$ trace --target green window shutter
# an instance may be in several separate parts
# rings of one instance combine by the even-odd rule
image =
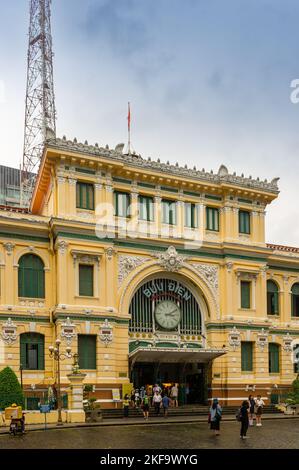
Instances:
[[[45,368],[45,363],[44,365],[45,360],[44,351],[44,340],[38,342],[38,370],[44,370]]]
[[[44,335],[36,333],[25,333],[20,335],[20,362],[24,370],[45,370],[44,344]]]
[[[148,221],[152,221],[154,220],[153,213],[153,198],[151,197],[143,196],[139,196],[139,219],[142,220]]]
[[[94,266],[92,265],[86,265],[80,264],[79,267],[79,295],[82,296],[93,296],[93,284],[94,270]]]
[[[94,188],[93,184],[84,183],[82,182],[77,182],[76,189],[76,207],[81,209],[94,210]]]
[[[162,200],[162,222],[165,224],[175,225],[177,216],[176,215],[176,202],[174,201],[166,200]]]
[[[19,261],[18,276],[18,293],[19,297],[38,298],[45,298],[45,287],[44,266],[43,262],[38,256],[31,254],[26,254],[21,257]]]
[[[80,368],[85,369],[96,369],[96,335],[78,335],[78,344],[79,364]]]
[[[280,349],[278,344],[274,343],[269,343],[269,373],[279,373],[280,369],[279,357]]]
[[[162,201],[162,222],[166,224],[169,224],[169,219],[168,202],[163,200]]]
[[[196,228],[197,226],[197,208],[195,204],[191,203],[186,203],[184,204],[185,208],[185,221],[184,225],[187,227],[192,228]]]
[[[293,317],[299,317],[299,283],[297,283],[293,285],[291,291],[292,295],[291,296],[291,305],[292,311],[291,313]]]
[[[206,208],[206,229],[209,230],[215,231],[219,231],[219,211],[217,208],[207,207]]]
[[[239,213],[239,233],[250,234],[251,230],[250,223],[250,214],[248,211],[244,211],[240,210]]]
[[[130,215],[130,195],[127,193],[117,192],[117,190],[114,194],[114,212],[115,216],[120,217],[129,217]]]
[[[251,283],[248,281],[241,281],[241,308],[243,308],[247,309],[251,308]]]
[[[278,315],[279,313],[279,305],[278,307],[279,295],[278,288],[275,282],[268,280],[267,283],[267,314],[270,315]]]
[[[24,336],[24,334],[21,334],[20,337],[20,364],[24,370],[28,369],[28,366],[26,354],[26,344]]]
[[[244,371],[253,371],[253,346],[252,342],[241,342],[241,370]]]

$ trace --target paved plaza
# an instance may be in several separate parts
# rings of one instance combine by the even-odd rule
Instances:
[[[221,435],[217,437],[212,435],[207,423],[185,423],[149,424],[141,426],[136,425],[130,426],[125,425],[119,426],[102,426],[90,428],[53,429],[46,431],[30,431],[24,436],[10,436],[6,434],[0,435],[0,449],[96,449],[204,449],[215,448],[224,449],[228,448],[237,449],[299,449],[299,419],[286,420],[282,419],[274,420],[265,420],[263,426],[249,428],[247,441],[242,441],[239,436],[239,423],[232,421],[223,422],[221,428]]]

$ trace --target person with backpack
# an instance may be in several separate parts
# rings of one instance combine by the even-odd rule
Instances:
[[[241,439],[245,439],[247,438],[246,434],[249,426],[249,413],[250,409],[249,406],[249,402],[246,400],[244,400],[239,411],[239,417],[238,419],[241,423],[240,437]]]
[[[214,435],[216,435],[216,436],[220,434],[220,422],[222,418],[222,409],[217,398],[216,397],[213,401],[209,411],[209,415],[210,429],[214,431]]]
[[[262,426],[261,419],[262,414],[262,410],[265,404],[261,397],[261,395],[258,395],[255,401],[256,415],[256,426]]]
[[[145,393],[142,400],[142,408],[144,419],[148,420],[149,414],[149,398],[146,393]]]

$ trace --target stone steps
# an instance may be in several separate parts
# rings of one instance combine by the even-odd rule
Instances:
[[[208,416],[209,407],[201,405],[195,406],[190,405],[188,406],[183,406],[176,408],[169,408],[168,412],[168,416],[178,417],[181,416]],[[123,409],[102,409],[102,415],[103,419],[115,419],[119,418],[123,416]],[[238,408],[238,406],[227,406],[223,408],[223,415],[235,415]],[[138,417],[143,416],[142,409],[130,408],[129,411],[129,417],[134,418]],[[268,414],[279,413],[279,410],[273,405],[268,405],[263,408],[263,413]],[[155,414],[154,408],[150,408],[150,416]],[[159,413],[163,414],[163,408]]]

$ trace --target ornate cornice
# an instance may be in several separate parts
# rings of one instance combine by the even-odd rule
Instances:
[[[274,178],[270,183],[266,180],[260,182],[259,178],[253,180],[251,176],[245,178],[243,174],[240,177],[236,173],[230,174],[224,164],[220,167],[218,173],[214,174],[213,171],[207,172],[203,169],[198,171],[195,167],[191,169],[186,166],[181,168],[178,164],[173,165],[168,162],[165,164],[159,160],[153,161],[149,158],[146,160],[139,155],[135,154],[123,154],[124,145],[119,143],[113,151],[107,146],[104,148],[97,145],[89,145],[86,141],[84,144],[77,142],[77,139],[69,140],[65,138],[48,139],[47,146],[61,151],[70,151],[82,154],[86,154],[92,156],[96,156],[110,160],[120,161],[138,167],[167,174],[192,178],[199,180],[212,182],[216,184],[227,183],[232,185],[241,186],[245,188],[257,189],[274,194],[278,194],[278,187],[277,183],[280,178]]]

